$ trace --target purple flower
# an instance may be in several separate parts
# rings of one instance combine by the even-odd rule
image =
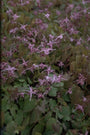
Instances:
[[[28,42],[28,41],[25,37],[21,39],[24,40],[22,41]]]
[[[7,62],[2,62],[1,65],[0,69],[1,68],[2,71],[8,64]]]
[[[87,41],[90,41],[90,37],[88,37]]]
[[[11,78],[11,76],[14,77],[15,77],[15,75],[14,71],[18,69],[14,68],[16,67],[12,67],[8,65],[8,67],[1,71],[3,72],[4,71],[8,71],[8,74]]]
[[[37,3],[40,8],[40,0],[36,0]]]
[[[48,8],[52,6],[54,4],[51,2],[48,3]]]
[[[54,83],[58,83],[62,81],[60,80],[63,80],[62,75],[57,76],[56,73],[55,75],[54,73],[52,77],[48,76],[45,77],[48,82],[52,84]]]
[[[36,24],[42,24],[42,20],[40,19],[36,19]]]
[[[85,5],[87,3],[83,0],[82,0],[82,4]]]
[[[75,20],[80,19],[81,15],[80,13],[74,12],[70,17],[70,18]]]
[[[14,12],[10,9],[5,12],[10,15],[11,14]]]
[[[76,109],[77,110],[82,110],[80,111],[84,112],[83,106],[79,104],[77,104]]]
[[[45,16],[48,20],[50,15],[50,14],[46,13],[48,14],[45,14]]]
[[[64,20],[65,23],[68,23],[69,21],[70,20],[66,17]]]
[[[48,66],[42,63],[38,65],[40,66],[39,67],[42,69],[43,69]]]
[[[48,82],[52,82],[52,78],[48,76],[45,77]]]
[[[40,52],[44,52],[46,56],[47,55],[51,52],[50,51],[56,50],[57,49],[47,48],[42,48]]]
[[[38,13],[38,11],[34,11],[34,15],[37,15]]]
[[[63,35],[65,34],[60,34],[56,39],[56,40],[59,39],[63,39]]]
[[[53,39],[55,37],[53,35],[49,34],[50,39]]]
[[[46,23],[42,23],[44,24],[40,25],[40,29],[45,30],[48,28],[48,24]]]
[[[35,39],[34,38],[30,38],[30,41],[31,39],[33,43],[35,43]]]
[[[33,91],[34,90],[30,87],[29,93],[30,97],[30,102],[32,97]]]
[[[34,51],[34,46],[36,45],[32,44],[29,43],[28,48],[29,48],[31,53],[35,52]]]
[[[69,7],[71,9],[75,8],[74,7],[74,5],[73,4],[69,4],[68,8]]]
[[[87,100],[87,98],[85,97],[83,97],[83,101],[86,102]]]
[[[26,0],[26,4],[29,4],[31,2],[27,1]]]
[[[78,31],[76,30],[72,27],[69,31],[71,35],[72,34],[78,34]]]
[[[88,131],[87,132],[86,130],[85,135],[88,135]]]
[[[38,80],[41,86],[42,85],[45,83],[45,79],[41,80],[43,79],[38,79]]]
[[[14,1],[9,1],[6,3],[10,4],[10,6],[16,7],[16,3],[12,2]]]
[[[44,71],[46,71],[48,75],[52,72],[54,72],[54,70],[52,70],[50,66]]]
[[[27,66],[28,60],[27,62],[22,58],[23,63],[22,64],[23,66]]]
[[[33,64],[34,69],[39,68],[39,65]]]
[[[20,29],[26,30],[26,26],[28,25],[21,25]]]
[[[88,135],[88,131],[86,131],[85,134],[81,134],[81,133],[78,135]]]
[[[64,65],[62,61],[61,61],[57,64],[61,67],[65,66]]]
[[[35,93],[35,91],[34,93],[32,87],[29,86],[29,90],[24,90],[29,94],[30,98],[30,102],[32,98],[33,93],[34,95]]]
[[[52,49],[53,43],[52,41],[48,41],[50,42],[46,44],[49,45]]]
[[[72,94],[72,88],[68,88],[70,89],[65,93]]]
[[[55,75],[54,74],[52,78],[51,76],[51,83],[54,83],[58,81],[58,77]]]
[[[62,13],[58,10],[56,10],[56,14],[59,15]]]
[[[80,45],[82,40],[81,38],[77,41],[77,45]]]
[[[62,77],[64,76],[61,74],[59,75],[58,76],[58,82],[65,81],[63,80],[68,80]]]
[[[21,4],[23,1],[24,0],[20,0]]]
[[[76,79],[77,84],[84,85],[86,78],[81,74],[79,74],[79,76],[77,80]]]
[[[11,71],[12,72],[16,70],[16,68],[14,67],[12,67],[8,65],[9,66],[5,69],[3,70],[6,71]]]
[[[17,96],[20,96],[24,98],[24,94],[26,94],[22,92],[17,94],[19,95]]]
[[[70,38],[70,41],[73,42],[75,40],[72,38]]]
[[[16,14],[14,14],[13,17],[14,20],[17,20],[17,18],[21,17]]]
[[[10,30],[10,33],[16,33],[17,29],[18,30],[17,26],[16,28]]]
[[[43,94],[41,93],[39,93],[38,96],[38,98],[44,98]]]

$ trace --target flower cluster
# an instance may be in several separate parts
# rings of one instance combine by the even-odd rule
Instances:
[[[76,79],[77,84],[84,85],[86,78],[81,74],[79,74],[79,76],[77,80]]]

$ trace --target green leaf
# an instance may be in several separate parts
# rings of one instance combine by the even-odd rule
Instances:
[[[52,29],[51,33],[54,37],[56,34]]]
[[[28,82],[31,86],[32,82],[28,76],[27,78]]]
[[[63,114],[61,113],[59,109],[57,109],[56,112],[56,117],[60,119],[64,118],[63,117]]]
[[[30,127],[29,126],[25,126],[27,127],[21,132],[21,135],[29,135],[30,131]]]
[[[70,100],[70,98],[68,94],[64,94],[63,99],[67,102],[71,101]]]
[[[51,110],[55,109],[55,108],[57,104],[55,100],[51,99],[50,98],[49,105],[51,109]]]
[[[72,90],[72,94],[70,96],[72,105],[73,104],[80,104],[83,96],[84,96],[84,94],[80,87],[78,86],[73,85]]]
[[[26,81],[23,79],[19,79],[19,83],[20,81],[21,83]]]
[[[74,134],[70,131],[69,131],[65,134],[68,135],[72,135]]]
[[[29,87],[29,83],[28,85],[25,81],[23,84],[23,87],[28,88]]]
[[[4,114],[5,118],[5,122],[6,124],[12,121],[12,116],[8,113],[10,112],[5,112]]]
[[[27,100],[25,100],[24,107],[23,108],[24,112],[28,112],[32,111],[35,107],[37,103],[35,99],[32,99],[30,102],[27,98]]]
[[[49,113],[48,111],[44,118],[45,124],[51,116],[52,115],[51,110]]]
[[[3,135],[11,135],[9,133],[5,132],[3,132]]]
[[[73,129],[81,129],[82,128],[82,124],[83,123],[79,122],[72,120],[72,125]]]
[[[54,118],[53,117],[49,118],[46,124],[46,129],[50,131],[53,131],[53,124],[54,124],[58,121]]]
[[[57,88],[52,87],[48,94],[49,94],[49,96],[55,97],[58,90]]]
[[[39,109],[37,108],[35,108],[31,114],[30,120],[30,124],[38,122],[40,119],[41,113]]]
[[[70,117],[71,111],[69,107],[70,106],[63,106],[62,109],[63,120],[65,121],[67,121],[65,120],[70,121]]]
[[[53,74],[51,73],[50,72],[49,77],[53,77]]]
[[[36,131],[34,135],[43,135],[41,133],[37,132]]]
[[[15,118],[15,123],[16,121],[17,125],[20,125],[22,123],[23,119],[23,111],[22,110],[18,110],[17,114]]]
[[[45,131],[44,135],[53,135],[54,131]]]
[[[30,19],[32,19],[33,18],[33,14],[30,14]]]
[[[40,105],[37,106],[37,108],[38,108],[40,112],[45,113],[47,108],[46,107],[47,102],[48,104],[47,100],[43,99],[45,100],[41,101]]]
[[[11,121],[11,122],[7,124],[6,128],[6,132],[7,132],[11,135],[15,135],[15,133],[16,125],[14,121]]]
[[[32,132],[32,135],[35,135],[37,133],[41,134],[43,131],[44,127],[44,123],[42,122],[38,124],[34,127],[34,128]]]
[[[23,119],[22,127],[24,128],[28,126],[30,122],[30,115],[26,115],[25,117],[24,115],[24,121]],[[24,114],[25,116],[25,113]],[[29,127],[29,129],[30,129],[30,128]]]
[[[64,83],[62,82],[60,82],[60,86],[63,87],[64,85]]]
[[[6,95],[2,100],[2,111],[5,111],[10,108],[10,104],[8,103],[8,99]]]
[[[62,130],[62,128],[59,121],[56,119],[52,117],[50,118],[49,118],[46,124],[46,132],[51,131],[52,131],[52,133],[59,135],[61,134]]]
[[[16,112],[18,109],[17,105],[16,104],[12,104],[12,107],[10,107],[10,111],[11,115],[15,118],[16,114]]]
[[[64,85],[64,83],[62,82],[58,83],[54,83],[53,86],[56,87],[63,87]]]

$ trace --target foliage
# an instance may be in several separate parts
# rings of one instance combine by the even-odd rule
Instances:
[[[1,45],[2,51],[1,71],[2,87],[2,107],[1,114],[2,120],[1,127],[1,131],[3,135],[65,135],[78,135],[80,134],[87,135],[90,130],[90,104],[90,93],[89,88],[90,80],[89,73],[90,69],[89,56],[90,52],[89,47],[89,40],[90,42],[89,33],[89,1],[79,0],[73,1],[75,0],[27,0],[29,1],[23,0],[2,0],[2,27],[1,31],[2,35],[2,47]]]

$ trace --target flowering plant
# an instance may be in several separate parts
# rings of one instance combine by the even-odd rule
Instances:
[[[63,0],[13,0],[4,0],[2,3],[2,31],[1,29],[2,37],[1,41],[2,43],[1,49],[2,48],[1,74],[2,84],[2,108],[1,112],[2,116],[2,124],[1,126],[2,134],[7,135],[65,135],[77,135],[79,134],[88,135],[90,128],[89,129],[90,111],[90,104],[89,106],[90,98],[89,86],[90,80],[88,72],[90,71],[89,66],[89,40],[90,42],[88,26],[89,27],[89,0],[76,0],[78,1],[70,0],[67,1]]]

